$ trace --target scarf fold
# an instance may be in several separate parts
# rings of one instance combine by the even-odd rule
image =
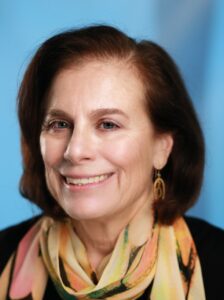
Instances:
[[[20,300],[24,299],[43,300],[48,277],[50,276],[61,298],[65,300],[84,299],[132,300],[137,299],[142,295],[148,286],[152,286],[149,299],[154,300],[204,300],[205,296],[200,263],[192,237],[183,218],[178,219],[172,226],[162,226],[156,223],[153,227],[152,234],[148,237],[145,231],[143,240],[140,235],[135,223],[130,223],[120,234],[108,261],[103,270],[98,282],[96,282],[96,275],[90,265],[85,247],[75,232],[69,220],[65,222],[55,221],[48,217],[42,217],[27,233],[20,242],[16,251],[9,260],[0,277],[0,300]]]

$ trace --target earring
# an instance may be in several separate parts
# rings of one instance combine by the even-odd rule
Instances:
[[[153,186],[154,198],[155,200],[159,200],[162,199],[162,201],[165,197],[165,183],[161,176],[161,174],[159,170],[155,170],[155,180]]]

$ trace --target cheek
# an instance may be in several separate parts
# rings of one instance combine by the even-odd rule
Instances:
[[[40,146],[41,152],[45,167],[45,177],[48,188],[51,194],[54,198],[55,199],[59,199],[60,197],[60,188],[57,169],[60,163],[63,159],[63,155],[64,151],[63,148],[63,144],[54,139],[47,135],[42,134],[40,138]]]
[[[50,137],[46,137],[45,135],[41,135],[40,140],[40,147],[43,160],[46,167],[53,167],[58,165],[63,159],[63,157],[65,149],[65,143],[61,140],[55,140]]]
[[[111,143],[109,142],[105,144],[101,149],[105,158],[111,162],[114,166],[124,170],[129,176],[132,172],[136,172],[140,175],[146,172],[148,177],[151,172],[152,168],[152,150],[148,142],[146,143],[144,138],[130,137],[124,137]]]

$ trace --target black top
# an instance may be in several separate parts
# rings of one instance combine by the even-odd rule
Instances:
[[[196,218],[186,217],[185,219],[188,225],[196,245],[201,264],[204,283],[206,295],[206,299],[211,300],[219,300],[224,298],[223,294],[224,282],[224,231],[206,222]],[[8,228],[0,232],[0,274],[1,274],[9,258],[21,239],[27,231],[36,221],[38,217],[29,220]],[[46,300],[61,300],[54,287],[50,279],[49,279],[44,298]],[[149,290],[146,291],[138,300],[148,300],[147,294]]]

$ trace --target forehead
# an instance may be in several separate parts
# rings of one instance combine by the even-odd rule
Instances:
[[[139,106],[143,107],[144,91],[144,86],[138,75],[138,73],[133,65],[124,61],[120,61],[113,59],[115,60],[91,61],[82,63],[76,66],[72,65],[70,67],[63,70],[56,76],[51,87],[48,99],[48,107],[60,106],[64,106],[67,101],[73,101],[74,107],[80,104],[89,106],[110,107],[118,106],[119,107],[130,107],[135,108]]]

